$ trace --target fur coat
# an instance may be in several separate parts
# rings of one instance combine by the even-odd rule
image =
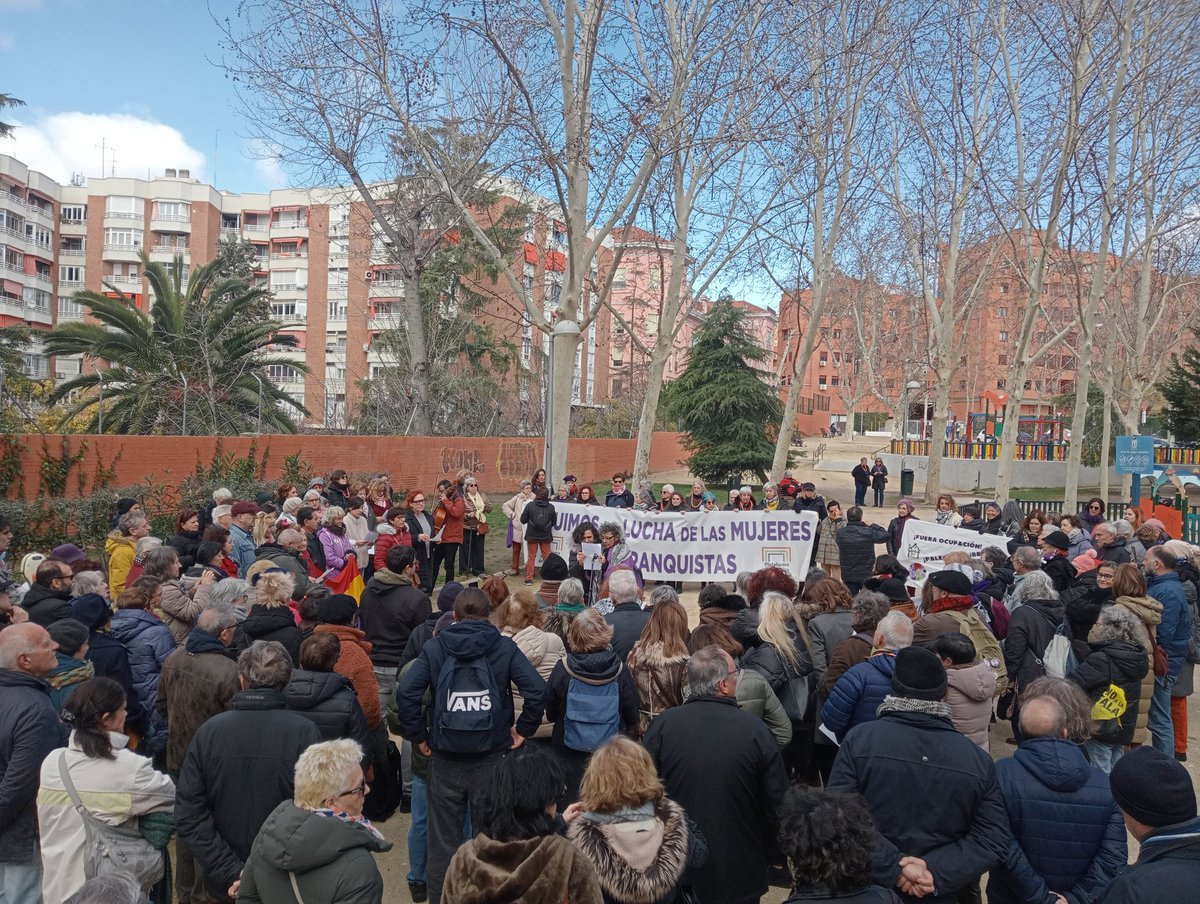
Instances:
[[[653,719],[667,709],[683,704],[683,687],[689,655],[664,656],[661,642],[645,646],[639,641],[630,652],[627,663],[637,685],[639,700],[639,723],[637,733],[638,738],[644,735]]]
[[[455,851],[443,884],[443,899],[458,904],[573,904],[604,904],[595,868],[567,839],[555,834],[507,842],[496,841],[480,833]]]
[[[584,814],[571,823],[567,835],[578,850],[595,868],[606,904],[657,904],[674,901],[687,869],[696,860],[702,861],[707,852],[705,843],[678,804],[665,798],[652,805],[652,812],[641,817],[631,812],[631,819],[618,821],[597,821]]]

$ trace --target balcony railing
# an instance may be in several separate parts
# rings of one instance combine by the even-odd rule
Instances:
[[[241,230],[247,233],[258,234],[265,234],[269,232],[268,226],[264,224],[244,224]]]
[[[308,255],[306,251],[302,252],[274,252],[270,254],[270,260],[276,260],[303,259],[307,259]]]
[[[25,274],[29,277],[36,281],[44,283],[48,285],[52,283],[52,278],[50,274],[46,273],[35,273],[29,274]]]
[[[153,212],[152,219],[164,221],[179,222],[186,222],[190,223],[190,214],[166,214],[158,212]]]
[[[241,231],[241,226],[226,226],[224,225],[220,227],[221,233],[227,235],[239,235]]]
[[[144,222],[144,213],[139,213],[124,211],[106,211],[105,216],[105,221],[131,221]]]
[[[60,289],[75,289],[82,288],[84,284],[83,280],[75,280],[61,279],[60,277],[59,286]]]
[[[156,245],[151,247],[152,252],[160,253],[175,254],[190,255],[190,249],[186,246],[164,245]]]
[[[116,285],[141,285],[143,281],[143,277],[139,276],[118,275],[105,276],[104,281]]]
[[[82,248],[63,248],[58,250],[61,257],[86,257],[86,249]]]
[[[142,249],[142,245],[112,244],[107,243],[103,245],[104,252],[128,252],[134,254],[139,253]]]
[[[53,207],[43,208],[37,204],[25,204],[27,210],[49,223],[53,223]]]

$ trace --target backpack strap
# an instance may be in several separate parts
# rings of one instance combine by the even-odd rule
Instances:
[[[564,669],[570,677],[593,686],[603,686],[611,683],[617,680],[625,667],[624,663],[619,663],[617,671],[610,680],[600,682],[578,675],[573,671],[564,657],[563,661]]]
[[[70,776],[66,764],[66,758],[68,750],[64,748],[58,760],[58,769],[60,778],[75,808],[85,820],[89,818],[94,818],[84,805]]]
[[[295,872],[289,871],[288,873],[289,879],[293,894],[296,900],[297,904],[305,904],[300,892]]]

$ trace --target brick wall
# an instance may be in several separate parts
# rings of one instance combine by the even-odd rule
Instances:
[[[270,436],[258,438],[258,456],[269,451],[268,480],[279,476],[287,456],[297,453],[319,474],[341,467],[355,473],[387,473],[397,488],[423,487],[431,492],[439,479],[455,476],[462,467],[475,472],[485,493],[503,493],[515,488],[521,479],[529,477],[541,461],[541,438],[342,436]],[[251,437],[105,436],[66,436],[67,448],[76,453],[82,441],[87,443],[85,458],[80,466],[89,488],[98,462],[108,468],[118,456],[112,486],[123,487],[150,479],[173,486],[195,470],[198,461],[208,465],[219,444],[224,452],[246,454],[255,438]],[[569,445],[568,468],[584,482],[606,481],[618,470],[631,470],[636,442],[631,439],[571,439]],[[61,457],[61,437],[33,435],[18,437],[26,498],[36,495],[44,439],[53,457]],[[650,467],[653,472],[676,469],[686,456],[677,433],[655,433]],[[68,482],[68,495],[78,494],[79,481],[74,471]],[[564,475],[551,475],[555,484]]]

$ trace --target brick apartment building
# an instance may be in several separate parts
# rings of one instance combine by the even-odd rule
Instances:
[[[146,248],[152,261],[171,262],[181,254],[187,272],[212,260],[222,236],[239,236],[253,245],[257,256],[256,282],[273,290],[272,313],[300,343],[293,357],[309,366],[307,378],[287,364],[271,367],[270,378],[309,409],[311,426],[343,427],[359,398],[359,383],[393,361],[373,342],[380,333],[398,325],[402,292],[381,231],[373,227],[366,205],[349,188],[280,189],[254,194],[223,193],[190,177],[189,171],[168,169],[156,179],[98,178],[64,186],[7,155],[0,155],[0,326],[24,322],[39,331],[85,315],[71,295],[82,288],[106,292],[105,283],[118,287],[143,309],[152,302],[138,252]],[[513,267],[527,297],[549,314],[556,306],[565,270],[565,227],[553,218],[551,203],[506,182],[498,206],[523,203],[533,211]],[[537,331],[505,278],[494,282],[477,277],[474,288],[490,298],[480,318],[520,351],[519,420],[540,423],[541,377],[549,339]],[[579,405],[602,405],[610,397],[608,321],[584,330],[577,354],[574,400]],[[25,362],[28,376],[64,380],[80,373],[83,361],[68,358],[51,361],[35,343]]]
[[[1103,315],[1099,316],[1092,349],[1080,350],[1080,331],[1072,325],[1076,306],[1085,305],[1096,255],[1053,248],[1030,349],[1038,350],[1064,329],[1066,336],[1032,367],[1022,387],[1009,386],[1013,357],[1029,297],[1021,272],[1006,256],[1007,240],[998,237],[993,241],[1006,243],[992,256],[990,243],[964,251],[966,278],[960,277],[960,286],[972,283],[984,261],[993,258],[965,328],[969,336],[951,382],[950,413],[965,425],[969,414],[996,410],[995,399],[1020,390],[1022,415],[1070,418],[1070,413],[1054,406],[1053,398],[1073,391],[1081,356],[1103,357]],[[825,316],[815,327],[818,339],[804,376],[796,429],[812,435],[834,424],[843,427],[851,401],[856,414],[872,412],[891,417],[899,404],[906,383],[916,380],[923,388],[909,394],[910,419],[933,418],[935,376],[929,366],[928,318],[917,300],[876,284],[839,275],[834,282]],[[781,389],[785,396],[792,384],[793,361],[810,323],[811,291],[782,295],[777,353],[783,359]],[[1119,309],[1128,310],[1137,271],[1111,292],[1119,294]],[[1196,304],[1194,293],[1173,303],[1179,309]]]

